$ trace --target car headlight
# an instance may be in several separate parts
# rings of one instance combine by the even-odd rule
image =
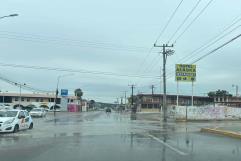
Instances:
[[[4,122],[4,125],[14,123],[12,122],[16,119],[14,118],[9,120],[8,120]]]

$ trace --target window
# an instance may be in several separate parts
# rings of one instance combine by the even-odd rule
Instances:
[[[30,98],[27,98],[27,102],[30,102]]]
[[[36,98],[36,102],[39,102],[39,100],[40,99]]]
[[[43,98],[42,99],[41,97],[40,102],[43,102]]]
[[[21,117],[25,117],[25,115],[23,111],[20,112],[18,117],[21,118]]]
[[[18,97],[15,97],[15,101],[18,101]]]
[[[21,101],[24,101],[24,98],[21,98]]]
[[[25,112],[25,116],[29,116],[29,113],[25,111],[24,114]]]

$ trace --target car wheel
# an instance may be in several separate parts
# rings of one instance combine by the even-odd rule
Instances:
[[[14,128],[13,133],[15,133],[19,131],[19,125],[15,125]]]
[[[33,129],[33,123],[31,123],[29,127],[29,129]]]

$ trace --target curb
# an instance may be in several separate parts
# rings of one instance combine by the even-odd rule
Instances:
[[[233,138],[241,139],[241,133],[239,133],[231,131],[221,130],[209,128],[201,128],[201,130],[199,131],[204,132],[210,133],[217,134]]]

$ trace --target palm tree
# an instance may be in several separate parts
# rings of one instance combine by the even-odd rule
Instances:
[[[81,89],[79,88],[77,89],[75,89],[74,94],[75,92],[75,96],[77,96],[79,100],[80,100],[83,95],[83,93]]]
[[[80,102],[81,110],[82,108],[82,100],[83,92],[79,87],[77,90],[76,88],[74,92],[75,94],[75,95]]]

